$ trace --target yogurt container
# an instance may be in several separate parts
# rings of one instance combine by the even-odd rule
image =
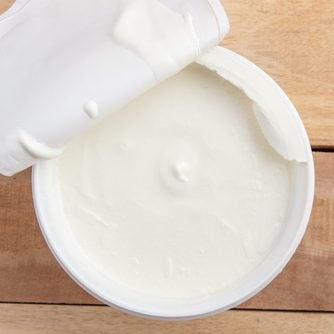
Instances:
[[[113,5],[100,1],[105,11],[93,13],[99,20],[90,23],[97,29],[90,38],[89,50],[102,49],[112,55],[114,49],[105,50],[106,40],[97,38],[103,30],[111,31],[120,53],[110,61],[94,51],[75,67],[68,59],[87,49],[87,44],[68,45],[68,41],[61,33],[52,35],[64,49],[64,54],[49,58],[48,50],[54,52],[54,45],[46,46],[41,68],[38,62],[32,73],[29,67],[39,59],[35,52],[23,66],[24,78],[13,74],[12,84],[20,83],[23,89],[10,94],[6,101],[9,107],[17,95],[27,102],[28,117],[19,112],[21,105],[14,105],[15,117],[4,116],[9,125],[3,133],[2,173],[10,175],[33,164],[33,197],[39,224],[50,249],[64,270],[84,289],[104,303],[130,313],[157,319],[191,319],[210,315],[233,308],[262,290],[281,272],[298,247],[308,223],[314,197],[314,168],[311,148],[305,129],[293,105],[281,88],[257,66],[233,52],[221,47],[214,47],[228,30],[227,18],[218,1],[121,1]],[[36,40],[37,32],[46,22],[37,18],[61,9],[59,4],[47,8],[37,0],[25,2],[23,7],[0,21],[0,44],[7,46],[20,28],[19,21],[31,29],[32,41]],[[82,10],[85,20],[73,25],[73,36],[83,36],[80,30],[92,8],[88,1]],[[161,25],[156,22],[156,17],[171,25],[180,36],[171,38]],[[92,59],[102,61],[80,82],[79,71],[91,66]],[[160,38],[150,35],[155,27],[163,42],[153,44],[157,51],[150,54],[151,41]],[[24,89],[34,73],[38,83],[26,95]],[[149,21],[135,33],[123,27],[135,21],[137,25]],[[71,99],[67,97],[66,91],[73,83],[78,90]],[[69,83],[62,87],[63,72],[67,69],[71,72],[68,76]],[[227,123],[220,129],[219,103]],[[54,15],[55,24],[61,17],[67,25],[71,17]],[[139,47],[134,41],[146,34],[150,34]],[[111,28],[105,22],[116,12],[116,18]],[[6,63],[14,67],[16,58],[11,57]],[[57,102],[46,112],[50,100]],[[172,51],[166,58],[166,51],[169,47]],[[133,226],[134,216],[140,222]],[[44,84],[44,97],[39,94]],[[55,108],[63,108],[60,116]]]

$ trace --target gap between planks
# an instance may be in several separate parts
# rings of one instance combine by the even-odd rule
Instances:
[[[328,153],[334,153],[334,146],[320,146],[312,145],[312,150],[313,152]]]
[[[115,311],[117,310],[110,306],[103,304],[92,304],[86,303],[88,304],[74,303],[63,303],[41,302],[20,302],[4,301],[0,301],[0,305],[20,305],[53,306],[76,307],[92,307],[101,308],[105,307],[110,308]],[[311,313],[330,314],[334,315],[334,311],[330,310],[322,310],[300,309],[274,309],[266,308],[268,309],[254,308],[249,308],[238,307],[228,310],[230,311],[234,311],[257,312],[272,312],[295,313]]]

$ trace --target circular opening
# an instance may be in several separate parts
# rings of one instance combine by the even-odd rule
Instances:
[[[116,282],[111,282],[108,276],[94,270],[83,256],[79,246],[74,239],[69,225],[59,223],[66,220],[61,209],[62,205],[57,186],[57,164],[53,161],[40,162],[34,169],[33,183],[34,202],[40,226],[50,248],[59,262],[74,280],[91,294],[105,303],[119,308],[128,312],[150,317],[165,318],[192,318],[211,314],[231,308],[249,298],[265,287],[284,267],[295,251],[305,231],[311,210],[314,190],[314,175],[312,155],[305,130],[296,111],[280,88],[264,73],[252,63],[230,51],[218,47],[216,51],[218,56],[214,62],[210,62],[210,69],[220,72],[228,73],[229,79],[236,78],[248,87],[258,87],[263,94],[268,94],[275,97],[275,101],[283,101],[286,107],[293,116],[297,131],[296,135],[301,137],[307,153],[307,161],[302,163],[293,163],[291,169],[291,178],[289,207],[284,226],[279,236],[272,247],[270,253],[256,267],[221,291],[212,295],[208,298],[183,305],[164,303],[158,304],[141,298],[130,290]],[[183,184],[192,179],[197,172],[197,156],[187,145],[185,149],[187,159],[181,160],[177,157],[170,169],[162,171],[163,182],[167,183],[176,191],[186,191]],[[167,151],[166,156],[174,155],[174,150]],[[247,71],[253,72],[251,77]]]

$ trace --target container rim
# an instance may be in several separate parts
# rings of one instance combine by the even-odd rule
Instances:
[[[227,305],[221,305],[221,307],[215,307],[198,312],[187,311],[181,312],[176,311],[173,313],[167,314],[159,311],[149,312],[143,309],[124,304],[118,301],[108,300],[94,288],[87,283],[83,277],[78,277],[73,267],[62,254],[60,254],[52,240],[52,235],[49,235],[47,213],[43,204],[45,200],[42,195],[44,186],[42,174],[47,166],[47,162],[42,162],[38,163],[33,167],[32,180],[32,186],[33,200],[38,221],[40,228],[49,248],[58,262],[68,275],[80,286],[90,294],[102,302],[115,308],[128,313],[152,319],[165,320],[191,320],[213,315],[232,308],[252,297],[269,284],[283,269],[292,257],[300,243],[306,230],[312,209],[313,203],[315,185],[314,165],[312,152],[309,140],[306,131],[298,114],[291,102],[290,110],[294,115],[305,144],[307,149],[306,177],[304,181],[306,184],[306,191],[302,209],[303,213],[292,241],[286,249],[285,253],[275,264],[272,270],[258,280],[256,284],[245,287],[243,292],[231,302]],[[234,62],[239,62],[243,65],[251,68],[263,77],[265,77],[270,88],[276,90],[281,97],[288,99],[286,95],[280,87],[264,72],[254,64],[243,57],[234,52],[221,47],[217,47],[221,55],[221,62],[223,65],[225,59],[233,59]]]

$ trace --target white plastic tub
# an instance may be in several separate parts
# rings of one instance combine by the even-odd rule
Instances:
[[[235,84],[242,83],[247,95],[258,94],[271,97],[271,102],[277,107],[281,106],[291,116],[296,137],[301,138],[305,158],[305,162],[295,164],[291,189],[292,193],[290,206],[285,227],[276,244],[265,260],[254,270],[237,282],[222,294],[217,294],[200,303],[181,307],[147,303],[130,294],[125,295],[107,278],[97,274],[89,268],[81,256],[80,251],[67,226],[59,225],[61,210],[54,178],[56,165],[52,160],[40,162],[33,168],[33,193],[35,207],[41,229],[50,248],[60,264],[69,275],[83,288],[102,302],[130,313],[152,318],[165,319],[189,319],[201,317],[230,309],[238,305],[256,294],[272,281],[283,269],[294,253],[304,234],[309,219],[313,201],[314,191],[314,169],[312,153],[306,132],[297,112],[288,98],[276,83],[260,69],[244,58],[226,49],[220,48],[217,52],[220,58],[210,63],[210,68],[226,75],[230,81]],[[199,63],[208,65],[204,57],[200,59]]]

